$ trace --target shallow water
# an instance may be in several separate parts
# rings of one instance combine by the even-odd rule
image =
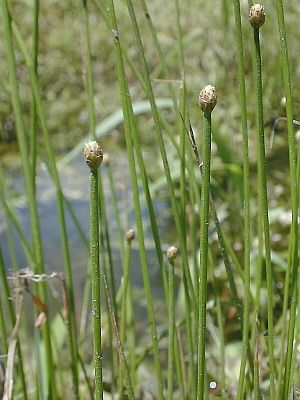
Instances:
[[[45,268],[48,273],[63,271],[63,264],[57,215],[55,189],[43,163],[39,168],[37,176],[37,197],[44,254]],[[87,239],[89,235],[89,203],[88,170],[80,155],[60,172],[61,182],[65,196],[69,201]],[[113,167],[113,173],[124,234],[127,229],[135,226],[132,196],[130,185],[129,171],[125,152],[121,152],[117,158],[117,162]],[[70,215],[66,209],[65,213],[77,303],[82,297],[82,292],[85,284],[88,259],[88,252],[86,247],[83,243]],[[117,239],[117,226],[113,210],[107,170],[105,166],[100,167],[105,197],[107,214],[114,266],[114,271],[118,287],[122,272],[119,245]],[[30,241],[30,219],[24,192],[23,178],[20,171],[8,171],[4,175],[9,176],[8,185],[15,195],[11,202],[18,215],[19,222],[26,236]],[[162,297],[162,283],[159,272],[152,239],[150,225],[145,203],[142,201],[142,209],[145,231],[149,270],[151,279],[153,294],[158,297]],[[170,230],[170,213],[168,200],[156,198],[154,202],[157,213],[160,232],[163,243]],[[7,224],[3,208],[0,208],[0,242],[7,270],[11,271],[12,267],[7,244]],[[138,288],[143,287],[137,244],[135,239],[133,246],[131,265],[131,271],[132,285]],[[16,259],[20,269],[28,267],[19,239],[15,230],[11,224],[14,239]]]

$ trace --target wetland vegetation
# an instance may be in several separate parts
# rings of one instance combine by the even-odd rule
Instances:
[[[0,395],[5,399],[225,399],[300,399],[299,351],[300,338],[298,282],[299,256],[298,242],[300,155],[299,151],[300,71],[298,59],[300,6],[293,1],[266,0],[263,5],[239,0],[150,0],[79,0],[71,3],[54,0],[1,0],[0,53],[1,90],[0,96]]]

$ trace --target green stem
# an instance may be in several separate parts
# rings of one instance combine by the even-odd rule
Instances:
[[[98,198],[98,172],[97,168],[91,168],[90,173],[90,253],[92,272],[92,311],[93,333],[93,353],[94,357],[95,389],[95,400],[103,400],[102,365],[101,329],[101,313],[100,298],[101,282],[99,258],[99,221]]]
[[[209,213],[210,174],[211,146],[211,112],[204,112],[203,131],[202,155],[203,165],[202,174],[201,197],[200,222],[200,262],[199,291],[199,303],[198,326],[198,363],[197,386],[197,400],[203,400],[205,391],[204,379],[205,373],[205,352],[206,330],[206,312],[207,290],[207,275],[208,253],[208,235]]]
[[[61,242],[64,264],[65,275],[67,284],[67,289],[68,303],[70,306],[70,311],[69,315],[70,319],[68,325],[68,335],[69,345],[72,361],[72,370],[73,388],[77,399],[79,397],[78,388],[77,354],[76,346],[77,340],[77,331],[75,315],[75,306],[72,271],[68,241],[64,207],[63,203],[64,201],[60,180],[56,164],[55,157],[52,146],[50,136],[46,122],[45,114],[42,106],[39,87],[36,75],[26,45],[16,24],[13,22],[13,30],[18,44],[23,54],[30,73],[31,84],[35,99],[36,111],[40,121],[41,127],[44,137],[48,159],[47,166],[54,183],[56,191],[56,198],[58,218],[60,230]]]
[[[260,400],[261,398],[259,383],[259,345],[258,326],[258,321],[256,320],[254,331],[254,400]]]
[[[44,273],[44,266],[39,219],[37,209],[37,205],[34,188],[32,184],[33,180],[33,172],[29,162],[26,139],[26,133],[19,92],[16,63],[13,46],[11,20],[7,0],[1,1],[4,28],[4,32],[8,64],[9,64],[11,93],[13,106],[16,122],[18,140],[24,176],[25,184],[28,200],[28,204],[30,215],[32,231],[32,239],[36,269],[37,273]],[[55,394],[55,385],[50,333],[50,328],[48,319],[47,319],[44,332],[46,351],[47,390],[47,396],[52,399]],[[41,301],[45,303],[46,295],[45,284],[40,284],[38,290]]]
[[[250,239],[250,203],[249,180],[249,171],[248,138],[246,97],[244,57],[242,33],[241,21],[240,4],[239,0],[234,1],[235,22],[238,59],[238,69],[240,93],[240,104],[241,120],[243,140],[243,197],[244,219],[244,298],[243,321],[243,348],[240,367],[240,373],[238,387],[237,400],[242,400],[245,375],[246,363],[249,345],[249,330],[250,300],[251,296],[250,289],[250,252],[251,248]]]
[[[130,269],[131,247],[131,241],[126,241],[125,254],[124,268],[124,272],[122,286],[122,300],[121,311],[120,334],[120,340],[123,347],[125,347],[126,335],[126,327],[128,318],[127,314],[128,298],[128,294],[130,274]],[[119,389],[120,399],[124,399],[124,366],[121,359],[120,361],[119,372]]]
[[[290,178],[291,196],[292,220],[290,235],[290,244],[288,260],[288,268],[286,272],[283,312],[283,323],[281,341],[282,345],[281,352],[279,374],[278,382],[279,382],[276,399],[279,400],[281,393],[282,377],[283,369],[285,373],[284,378],[284,388],[283,397],[287,398],[289,390],[291,373],[291,366],[294,342],[295,320],[297,297],[298,257],[298,235],[298,226],[299,188],[297,176],[297,168],[296,161],[297,159],[294,134],[293,119],[292,88],[290,74],[289,60],[285,22],[283,6],[282,0],[274,0],[276,4],[276,8],[279,32],[281,55],[281,62],[282,72],[286,101],[286,109],[288,132]],[[290,320],[288,330],[288,339],[287,352],[283,351],[286,337],[286,325],[288,302],[290,295],[291,299]],[[285,366],[285,370],[283,367],[283,360],[286,353]],[[291,289],[289,283],[292,282]],[[300,165],[299,158],[298,165]]]
[[[158,381],[158,399],[163,400],[163,388],[161,368],[159,353],[157,332],[156,327],[156,322],[154,316],[153,302],[152,297],[146,253],[140,203],[139,198],[139,188],[138,184],[131,137],[131,132],[134,126],[132,107],[123,61],[115,12],[113,0],[111,0],[109,8],[110,12],[114,37],[117,64],[118,68],[119,83],[122,105],[124,116],[125,135],[133,192],[133,199],[136,218],[137,230],[139,246],[142,272],[147,306],[147,310],[150,327],[152,342],[152,346],[156,373]]]
[[[33,186],[35,187],[36,164],[37,150],[37,119],[36,104],[33,91],[32,92],[31,118],[30,125],[30,151],[33,175]],[[40,1],[36,0],[34,2],[34,16],[33,27],[32,50],[32,63],[36,76],[38,76],[38,55],[39,33],[39,19]]]
[[[178,232],[180,245],[180,250],[183,261],[183,267],[186,283],[193,308],[195,314],[197,309],[196,304],[196,298],[194,289],[189,268],[188,258],[183,231],[183,227],[181,225],[180,217],[175,194],[174,187],[171,175],[163,138],[159,114],[156,106],[149,70],[145,56],[144,49],[139,30],[133,5],[131,0],[126,0],[127,5],[131,20],[136,40],[140,58],[143,66],[145,86],[146,86],[146,92],[150,102],[155,128],[157,139],[159,146],[164,168],[164,170],[167,181],[171,204],[172,208],[177,232]]]
[[[175,296],[174,289],[174,261],[169,261],[168,264],[169,288],[168,287],[169,292],[168,313],[168,373],[168,383],[167,400],[173,400],[173,390],[174,368],[174,355],[175,333],[175,313],[174,294]]]
[[[84,29],[85,33],[84,38],[85,38],[86,58],[86,63],[87,73],[86,71],[87,78],[86,80],[88,96],[88,106],[89,124],[90,132],[92,136],[93,140],[96,140],[96,120],[95,116],[94,95],[92,65],[92,56],[90,34],[89,19],[87,5],[88,4],[87,0],[82,0],[83,9]]]
[[[158,38],[157,31],[157,30],[154,25],[149,11],[145,0],[141,0],[143,11],[145,15],[146,19],[152,38],[155,49],[156,48],[164,75],[166,79],[169,79],[170,75],[170,71],[167,63],[165,57],[165,55],[162,49]],[[168,83],[169,92],[170,94],[174,105],[174,109],[176,115],[178,110],[176,95],[172,83]]]
[[[274,383],[275,379],[274,345],[273,310],[273,284],[271,260],[270,237],[270,230],[268,212],[268,204],[267,185],[265,163],[266,163],[265,156],[264,126],[263,115],[263,104],[262,83],[261,60],[260,46],[259,33],[259,29],[253,27],[256,61],[255,80],[257,104],[256,103],[257,133],[258,154],[257,163],[259,182],[259,201],[263,212],[262,219],[264,238],[265,259],[267,280],[267,293],[268,323],[268,339],[269,357],[270,379],[270,398],[274,399],[275,395]]]

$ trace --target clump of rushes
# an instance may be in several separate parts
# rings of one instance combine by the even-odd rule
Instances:
[[[275,393],[274,385],[275,375],[274,350],[273,335],[274,337],[273,327],[273,298],[272,275],[270,237],[270,230],[268,212],[267,177],[266,178],[265,157],[264,120],[263,115],[262,75],[261,66],[261,61],[260,40],[259,31],[265,20],[265,11],[263,6],[259,4],[255,4],[250,9],[249,16],[249,20],[253,28],[255,55],[255,71],[254,75],[256,90],[256,113],[257,135],[257,153],[258,185],[258,194],[260,206],[262,213],[262,222],[264,239],[264,243],[260,243],[260,246],[264,246],[267,283],[268,322],[268,343],[269,357],[270,379],[270,398],[275,399]]]
[[[90,255],[92,271],[92,310],[93,332],[93,343],[94,365],[95,387],[95,400],[103,400],[102,364],[101,331],[101,318],[100,295],[100,275],[99,252],[99,220],[98,197],[98,168],[101,164],[103,159],[103,153],[99,144],[95,141],[90,141],[85,144],[84,151],[84,157],[86,162],[90,169]]]
[[[205,391],[204,388],[205,362],[205,347],[206,325],[206,311],[207,289],[207,274],[208,252],[208,234],[209,212],[210,169],[211,153],[211,114],[217,103],[217,96],[215,87],[211,85],[206,85],[201,91],[199,97],[199,105],[204,114],[203,131],[202,156],[203,165],[202,176],[201,201],[200,218],[200,265],[198,303],[199,310],[198,315],[198,363],[197,386],[197,400],[203,400]]]
[[[173,388],[174,366],[174,354],[175,332],[175,319],[174,296],[174,262],[178,254],[178,250],[175,246],[171,246],[167,249],[168,269],[168,280],[169,284],[168,291],[169,298],[168,305],[169,326],[168,327],[169,336],[168,343],[168,393],[167,400],[173,400]]]

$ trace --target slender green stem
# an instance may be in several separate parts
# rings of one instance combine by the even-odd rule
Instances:
[[[165,147],[163,139],[162,130],[158,110],[156,106],[149,70],[145,56],[144,49],[139,30],[133,5],[131,0],[126,0],[127,5],[131,20],[141,60],[143,66],[145,86],[146,86],[146,92],[150,102],[155,128],[157,139],[159,146],[164,168],[164,170],[167,181],[170,198],[176,229],[179,235],[180,249],[183,261],[183,266],[184,276],[193,308],[195,314],[197,309],[196,304],[196,298],[194,289],[189,268],[188,258],[183,231],[180,221],[180,216],[177,204],[171,175]]]
[[[44,271],[44,266],[40,228],[34,186],[33,188],[32,181],[33,172],[29,162],[26,139],[26,133],[19,92],[16,63],[13,46],[11,20],[7,0],[1,1],[4,29],[5,43],[6,47],[8,64],[9,64],[11,92],[13,106],[16,122],[18,139],[24,176],[25,184],[28,200],[28,205],[30,214],[32,231],[32,238],[35,260],[36,272],[41,273]],[[45,336],[46,356],[47,386],[47,391],[49,398],[53,398],[55,394],[54,372],[51,345],[49,321],[47,320],[45,325],[44,338]],[[44,284],[40,284],[38,290],[38,295],[45,304],[46,292]],[[24,387],[24,394],[26,392]]]
[[[126,328],[128,317],[127,313],[128,301],[128,289],[130,290],[129,283],[130,285],[130,269],[131,247],[131,240],[127,240],[126,243],[125,252],[124,271],[122,283],[122,300],[121,311],[120,334],[120,339],[121,343],[124,347],[126,339]],[[124,387],[124,366],[121,359],[119,367],[119,390],[120,398],[123,399],[124,397],[123,389]]]
[[[164,75],[166,79],[170,79],[170,71],[167,63],[165,57],[165,55],[162,49],[158,38],[157,31],[153,23],[150,12],[149,12],[147,4],[145,0],[141,0],[143,11],[145,15],[147,23],[148,24],[153,41],[154,47],[156,48]],[[168,86],[171,97],[174,105],[174,110],[176,114],[178,110],[176,95],[173,85],[169,82]]]
[[[180,201],[180,205],[181,223],[183,231],[183,235],[186,241],[187,234],[186,219],[186,178],[185,174],[186,166],[186,134],[185,130],[186,120],[186,94],[185,79],[183,76],[183,81],[180,90],[180,114],[178,118],[179,124],[180,130],[179,128],[180,134]]]
[[[177,352],[175,349],[175,359],[177,375],[178,383],[178,388],[182,399],[186,399],[187,397],[187,391],[186,372],[184,354],[183,346],[180,332],[180,328],[179,323],[175,328],[176,342],[175,346],[178,350]],[[192,396],[192,392],[191,390],[191,394]]]
[[[168,318],[168,383],[167,400],[173,400],[173,392],[174,370],[174,355],[175,333],[175,313],[174,294],[175,296],[174,289],[174,260],[170,260],[168,263],[169,290]]]
[[[108,176],[111,195],[112,203],[112,207],[114,211],[114,215],[117,226],[117,230],[120,249],[121,257],[121,259],[123,259],[125,251],[125,249],[122,231],[122,227],[120,215],[120,211],[118,205],[118,199],[115,185],[114,180],[112,169],[110,162],[108,162],[107,167],[107,174]]]
[[[243,348],[241,360],[237,399],[242,400],[245,375],[246,362],[249,344],[249,326],[250,304],[250,251],[251,247],[250,242],[250,203],[249,180],[249,168],[248,141],[247,114],[246,100],[245,77],[244,56],[241,21],[240,4],[240,0],[234,0],[235,23],[238,58],[238,69],[240,93],[240,102],[241,120],[243,140],[243,196],[244,218],[244,297],[243,320]]]
[[[220,291],[217,286],[217,281],[213,270],[211,275],[212,284],[216,305],[217,321],[219,333],[220,349],[219,348],[220,357],[220,376],[222,395],[225,397],[227,384],[226,379],[226,374],[225,370],[226,366],[225,359],[225,348],[224,325],[224,319],[222,309]],[[212,266],[215,263],[213,258],[212,251],[209,251],[209,261]]]
[[[256,99],[257,99],[256,109],[257,127],[257,138],[258,150],[257,164],[259,179],[259,189],[260,201],[263,213],[262,219],[264,238],[265,257],[267,281],[267,290],[268,324],[268,339],[269,357],[270,379],[270,398],[274,399],[275,395],[274,383],[275,379],[274,344],[273,311],[273,284],[271,260],[270,235],[270,231],[268,211],[268,204],[267,185],[265,163],[265,148],[264,131],[263,108],[262,81],[260,44],[259,35],[259,29],[254,27],[253,30],[254,35],[255,53],[256,57],[255,74]]]
[[[114,318],[117,319],[117,314],[116,295],[114,274],[114,270],[111,251],[109,231],[108,230],[108,226],[103,186],[101,175],[99,175],[98,189],[99,191],[99,219],[101,223],[100,232],[100,242],[103,250],[100,255],[100,264],[103,268],[103,274],[107,275],[107,263],[109,266],[109,277],[110,287],[107,287],[107,303],[112,304]],[[112,393],[115,389],[116,383],[115,384],[116,360],[116,354],[114,346],[114,342],[112,321],[110,319],[109,328],[109,334],[110,360],[111,364],[110,368],[112,385]],[[85,286],[89,287],[88,279]]]
[[[159,355],[158,340],[155,320],[154,315],[153,303],[149,275],[144,238],[144,234],[139,196],[139,189],[132,145],[131,132],[134,127],[132,108],[128,86],[124,68],[123,59],[120,45],[119,36],[113,0],[110,0],[110,7],[109,7],[114,38],[116,57],[118,69],[119,83],[124,118],[125,134],[129,165],[133,191],[133,199],[136,218],[137,230],[143,279],[147,306],[147,310],[151,333],[152,341],[152,345],[156,374],[158,381],[158,399],[163,400],[163,386],[160,359]]]
[[[35,186],[36,165],[37,149],[37,118],[36,105],[33,91],[32,93],[31,115],[30,128],[30,152],[32,168],[33,174],[32,173],[33,183],[34,188]],[[40,1],[36,0],[34,2],[34,10],[33,14],[34,14],[33,26],[32,47],[32,63],[36,76],[38,76],[38,56],[39,34],[39,19]]]
[[[260,400],[261,398],[259,382],[259,345],[258,326],[258,321],[256,320],[254,331],[254,380],[254,400]]]
[[[24,56],[26,62],[29,69],[32,88],[35,98],[36,111],[39,118],[42,130],[44,136],[48,160],[47,166],[55,185],[58,217],[59,223],[64,265],[67,287],[68,303],[70,307],[70,311],[69,315],[70,319],[68,326],[68,335],[69,345],[72,361],[72,370],[73,388],[77,399],[79,395],[78,390],[77,352],[76,348],[77,336],[77,332],[75,314],[75,306],[72,271],[68,241],[64,207],[64,197],[62,191],[60,180],[56,164],[55,158],[47,125],[44,111],[42,106],[39,87],[36,75],[29,54],[27,47],[16,24],[13,22],[13,30],[18,44]]]
[[[209,213],[210,172],[211,146],[211,112],[204,112],[203,129],[202,157],[203,163],[202,175],[201,196],[200,223],[200,265],[199,288],[199,301],[198,328],[198,362],[197,385],[197,400],[203,400],[205,391],[204,379],[205,373],[205,353],[206,331],[206,312],[207,290],[207,275],[208,253],[208,235]]]
[[[102,365],[101,329],[101,314],[100,295],[101,279],[99,259],[99,221],[98,198],[98,172],[97,168],[91,168],[90,173],[90,252],[92,271],[92,311],[93,333],[93,352],[94,356],[95,388],[95,400],[103,400]]]
[[[276,399],[279,400],[281,394],[282,374],[283,370],[285,371],[284,380],[284,389],[283,396],[287,398],[290,386],[291,368],[294,340],[295,322],[295,318],[298,287],[297,289],[298,265],[298,235],[299,237],[298,228],[299,186],[297,176],[297,170],[296,161],[297,159],[294,134],[293,119],[292,86],[291,85],[289,59],[283,4],[282,0],[275,0],[279,32],[281,55],[281,62],[282,72],[286,101],[286,110],[288,129],[289,159],[291,196],[292,220],[290,235],[290,244],[288,262],[288,268],[286,274],[283,313],[283,321],[281,342],[282,344],[278,382],[279,382]],[[286,352],[283,349],[286,337],[286,326],[288,299],[291,295],[290,321],[288,329],[288,343]],[[285,369],[283,369],[283,358],[286,353],[285,365]],[[292,282],[291,289],[289,283]],[[298,166],[300,164],[298,159]]]
[[[183,35],[180,18],[181,15],[180,4],[179,0],[176,0],[175,4],[176,8],[176,23],[177,27],[178,43],[178,51],[180,59],[180,65],[182,69],[183,72],[185,68],[184,48],[183,41]]]
[[[86,53],[86,79],[88,98],[88,106],[89,124],[90,132],[94,141],[96,138],[96,120],[95,116],[94,95],[94,89],[92,67],[92,55],[90,35],[89,19],[88,10],[87,5],[88,7],[88,0],[82,0],[83,9],[84,29],[84,33]]]

